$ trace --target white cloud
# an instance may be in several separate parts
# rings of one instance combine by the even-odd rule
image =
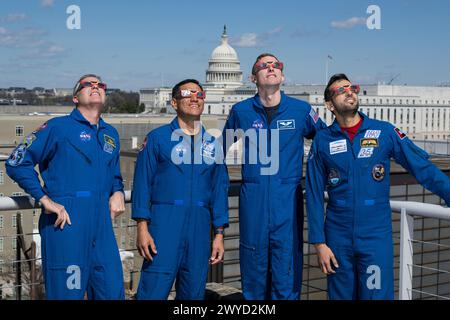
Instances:
[[[277,35],[281,33],[283,29],[282,27],[277,27],[262,34],[258,34],[253,32],[244,33],[236,38],[233,38],[230,40],[231,44],[237,47],[248,48],[255,48],[264,46],[268,40],[272,37]]]
[[[54,0],[41,0],[41,6],[45,7],[49,7],[53,6],[54,2]]]
[[[0,46],[15,48],[32,47],[40,46],[43,42],[42,36],[46,34],[45,30],[38,28],[27,28],[22,30],[16,31],[9,31],[6,29],[0,27]]]
[[[267,32],[267,35],[271,36],[274,35],[281,33],[283,29],[283,27],[279,26],[281,27],[277,27]]]
[[[244,33],[235,40],[231,41],[233,42],[231,43],[237,47],[257,47],[261,45],[261,41],[256,33]]]
[[[26,14],[22,13],[15,13],[13,14],[9,14],[5,17],[7,18],[1,19],[9,23],[14,22],[16,22],[21,21],[26,19]]]
[[[47,50],[48,53],[51,54],[56,54],[61,53],[65,51],[65,48],[61,46],[55,45],[51,45]]]
[[[65,55],[66,49],[63,47],[59,45],[45,43],[38,47],[32,48],[31,48],[26,52],[19,56],[19,58],[24,59],[30,60],[31,59],[35,60],[38,59],[42,59],[57,58],[62,57]]]
[[[333,21],[331,22],[331,26],[334,28],[343,29],[347,29],[352,28],[358,25],[366,25],[366,18],[362,17],[353,17],[343,21]]]

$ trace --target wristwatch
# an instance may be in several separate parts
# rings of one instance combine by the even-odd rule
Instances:
[[[220,234],[224,236],[225,231],[224,228],[220,228],[219,230],[219,228],[215,228],[214,231],[214,235]]]

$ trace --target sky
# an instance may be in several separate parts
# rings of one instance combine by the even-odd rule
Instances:
[[[286,0],[270,1],[204,0],[190,1],[130,0],[126,1],[46,0],[0,0],[0,89],[12,86],[58,88],[71,88],[82,74],[93,73],[100,74],[109,87],[135,91],[154,86],[171,86],[184,78],[195,78],[203,82],[212,50],[219,45],[224,24],[226,24],[230,43],[237,52],[246,82],[255,58],[262,52],[271,52],[285,63],[286,84],[323,84],[326,79],[326,65],[328,61],[329,75],[340,72],[347,73],[353,82],[363,84],[392,81],[393,84],[428,85],[450,84],[450,0],[415,1],[411,0],[370,1],[360,0],[332,1],[290,1]],[[79,29],[68,29],[67,22],[77,22],[72,11],[66,12],[73,4],[80,9]],[[379,28],[371,29],[367,26],[368,19],[371,25],[379,20]],[[370,5],[378,6],[380,12],[368,11]]]

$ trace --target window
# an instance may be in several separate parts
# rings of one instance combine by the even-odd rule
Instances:
[[[126,245],[126,236],[122,235],[121,238],[121,248],[124,249]]]
[[[4,260],[0,260],[0,273],[1,275],[4,271],[3,267],[4,265]]]
[[[24,134],[24,129],[23,125],[17,125],[15,128],[15,136],[18,137],[22,137]]]
[[[15,250],[17,249],[17,237],[13,237],[12,240],[12,249]]]
[[[4,171],[2,170],[0,170],[0,185],[3,185],[4,183]]]
[[[14,192],[13,191],[12,196],[21,196],[24,194],[21,192]]]
[[[121,217],[121,227],[126,227],[127,225],[127,218],[125,217]]]
[[[4,225],[4,217],[2,214],[0,217],[0,229],[3,229]]]
[[[4,248],[4,238],[2,237],[0,237],[0,252],[3,252]]]
[[[12,226],[13,228],[17,227],[17,218],[16,214],[13,214],[12,217]]]

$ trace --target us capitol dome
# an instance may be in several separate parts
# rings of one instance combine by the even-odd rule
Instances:
[[[226,26],[224,26],[224,30],[221,39],[221,44],[213,50],[209,60],[209,66],[206,72],[206,86],[232,88],[236,88],[243,85],[243,74],[240,68],[240,62],[237,54],[234,48],[231,47],[228,43],[228,38],[226,30]]]

